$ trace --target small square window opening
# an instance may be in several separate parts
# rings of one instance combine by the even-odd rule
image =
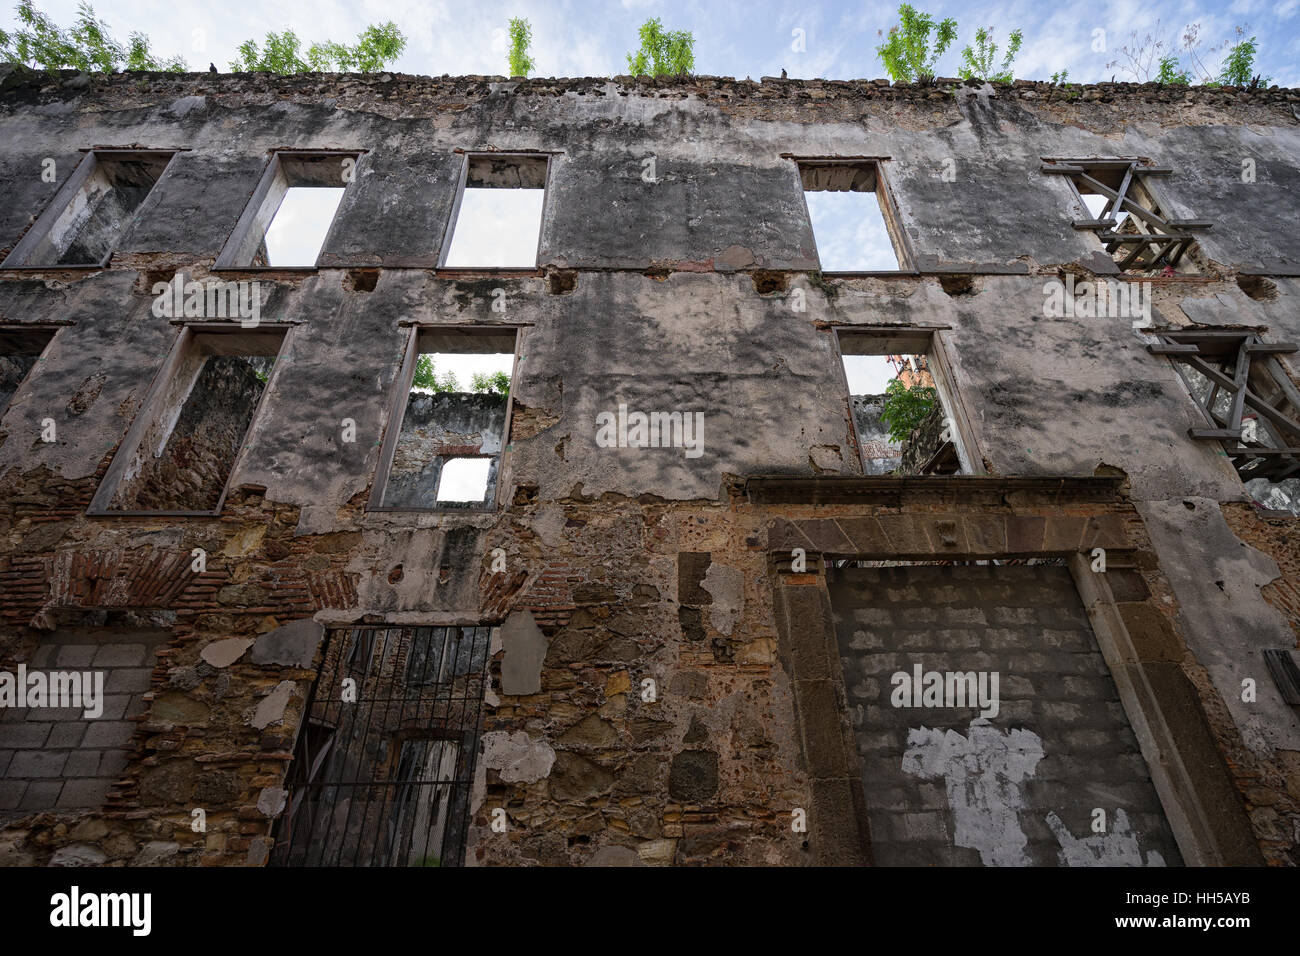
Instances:
[[[953,474],[963,472],[957,429],[930,358],[930,333],[878,334],[844,332],[840,339],[842,360],[849,391],[851,410],[866,475],[906,475]]]

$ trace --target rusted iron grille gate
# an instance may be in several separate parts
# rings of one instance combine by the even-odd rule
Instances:
[[[272,865],[331,866],[451,866],[463,864],[469,813],[469,797],[478,745],[490,627],[351,627],[331,632],[320,671],[313,686],[290,775],[288,802],[278,825]]]

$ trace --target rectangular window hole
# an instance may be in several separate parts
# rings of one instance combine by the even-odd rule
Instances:
[[[902,267],[890,222],[888,198],[883,196],[877,162],[870,160],[847,162],[799,162],[799,170],[821,268],[825,272],[866,272],[897,271]]]
[[[274,155],[255,194],[217,263],[217,268],[311,268],[315,266],[324,247],[349,183],[353,181],[360,154],[351,152],[302,153],[281,151]]]
[[[272,267],[311,267],[316,263],[345,190],[341,187],[291,187],[286,192],[265,236],[265,265]]]
[[[97,266],[106,264],[115,246],[133,220],[138,209],[163,173],[173,155],[171,151],[98,151],[87,154],[51,205],[5,261],[5,267],[69,266]]]
[[[448,268],[536,268],[545,193],[547,156],[472,156],[467,161],[465,185],[461,195],[443,265]]]
[[[210,513],[219,509],[234,463],[254,418],[284,337],[280,330],[249,333],[185,332],[186,341],[174,365],[118,454],[123,464],[115,460],[93,507],[122,512],[159,512]],[[106,501],[102,500],[110,485],[113,489]]]
[[[437,489],[437,503],[441,505],[452,504],[472,504],[479,505],[484,504],[495,481],[495,459],[488,457],[443,458]]]
[[[514,331],[481,334],[447,331],[421,330],[416,333],[417,349],[410,384],[393,420],[401,423],[394,441],[379,507],[406,510],[491,507],[495,500],[500,456],[506,441],[508,400],[514,357]]]
[[[841,335],[841,353],[865,474],[878,475],[956,474],[961,471],[954,427],[929,359],[929,333],[895,335],[845,334]]]
[[[0,328],[0,415],[4,412],[13,396],[39,360],[55,333],[55,329],[26,329]]]

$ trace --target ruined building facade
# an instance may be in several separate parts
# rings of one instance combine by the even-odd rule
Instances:
[[[1300,92],[1122,86],[784,81],[169,75],[50,76],[4,66],[0,82],[0,670],[21,693],[0,709],[0,864],[215,865],[849,864],[1295,864],[1300,844],[1300,738],[1295,653],[1300,625],[1300,532],[1293,504],[1300,411]],[[923,355],[941,398],[929,449],[906,468],[867,469],[842,355]],[[544,191],[535,267],[476,269],[447,264],[464,193],[500,186]],[[900,264],[896,272],[821,272],[805,190],[874,192]],[[344,192],[315,266],[272,266],[265,231],[287,189],[329,185]],[[412,392],[422,354],[513,354],[509,391]],[[104,680],[99,715],[33,698],[20,672]],[[463,471],[485,482],[481,502],[438,498]]]

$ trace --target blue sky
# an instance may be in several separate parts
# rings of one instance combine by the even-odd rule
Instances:
[[[351,40],[367,23],[393,19],[408,36],[408,49],[394,69],[417,74],[500,74],[505,72],[505,23],[511,15],[531,20],[538,76],[600,76],[626,72],[624,54],[636,46],[636,27],[648,17],[659,16],[667,27],[694,31],[697,73],[755,78],[787,70],[790,77],[875,78],[885,74],[874,52],[881,36],[897,19],[897,3],[767,0],[476,0],[281,0],[276,4],[238,0],[217,3],[186,0],[100,0],[93,5],[120,38],[137,28],[150,36],[157,52],[183,55],[193,69],[205,69],[210,61],[224,71],[240,41],[290,26],[305,40]],[[1205,48],[1232,38],[1234,26],[1244,25],[1261,40],[1259,66],[1281,86],[1300,86],[1300,0],[1236,0],[1229,4],[1123,0],[1053,4],[1032,0],[917,3],[918,9],[959,20],[959,40],[939,64],[940,75],[955,75],[960,49],[979,26],[992,26],[999,39],[1018,26],[1026,40],[1015,66],[1016,76],[1047,79],[1055,70],[1068,69],[1072,80],[1084,82],[1127,78],[1122,68],[1110,66],[1136,30],[1139,40],[1150,32],[1175,48],[1186,24],[1199,21]],[[76,0],[38,0],[38,7],[66,26],[75,12]],[[0,24],[13,24],[13,2],[0,0]],[[1221,54],[1212,54],[1206,64],[1216,70]],[[801,29],[804,50],[794,49]]]

